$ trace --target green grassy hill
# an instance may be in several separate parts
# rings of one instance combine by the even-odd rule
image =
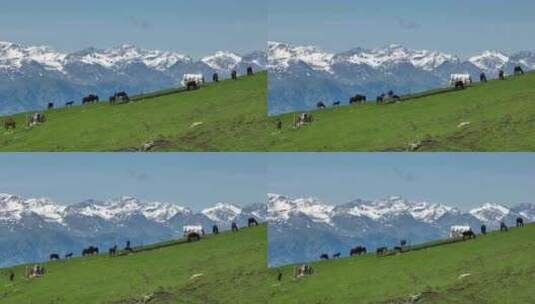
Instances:
[[[116,304],[143,303],[144,297],[152,295],[151,303],[266,303],[269,292],[268,288],[259,289],[259,285],[268,280],[266,256],[267,250],[266,225],[248,229],[242,229],[237,233],[226,232],[216,236],[209,236],[198,242],[190,243],[164,243],[157,246],[147,247],[145,251],[129,255],[114,257],[103,256],[72,259],[68,261],[51,262],[44,265],[47,272],[42,278],[29,280],[23,278],[25,265],[14,268],[16,279],[14,283],[9,282],[7,278],[8,269],[0,270],[0,303],[24,304],[29,303],[92,303],[111,303]],[[249,298],[252,302],[244,301]]]
[[[408,97],[401,103],[385,105],[374,104],[346,106],[313,112],[314,122],[298,129],[293,128],[294,113],[290,113],[275,117],[266,117],[267,73],[263,72],[251,77],[244,77],[236,81],[224,81],[218,84],[211,84],[198,91],[177,93],[146,98],[126,105],[113,106],[106,104],[93,105],[47,111],[49,121],[41,126],[28,130],[20,126],[15,132],[0,132],[0,150],[9,151],[127,151],[139,149],[144,143],[155,142],[152,151],[407,151],[410,145],[417,143],[417,151],[535,151],[535,73],[529,73],[521,77],[511,77],[504,81],[493,80],[485,84],[477,84],[461,91],[443,92],[432,91]],[[19,126],[23,125],[25,114],[16,115]],[[276,121],[282,120],[282,130],[276,129]],[[458,127],[462,123],[470,123],[464,127]]]

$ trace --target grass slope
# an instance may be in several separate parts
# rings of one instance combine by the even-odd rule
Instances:
[[[475,240],[461,242],[385,257],[368,256],[314,263],[315,275],[296,281],[286,280],[276,288],[273,303],[459,303],[535,303],[535,260],[533,254],[535,250],[535,225],[528,225],[524,228],[512,230],[506,233],[498,232],[479,237]],[[284,277],[289,278],[293,272],[293,265],[282,268]],[[419,295],[417,302],[408,300],[414,295]],[[470,276],[462,277],[463,273]]]
[[[313,112],[314,123],[296,130],[292,126],[294,114],[290,113],[275,117],[266,117],[267,73],[263,72],[251,77],[244,77],[237,81],[224,81],[218,84],[212,84],[198,91],[159,96],[119,106],[103,104],[48,111],[48,123],[31,130],[20,128],[14,132],[0,133],[0,150],[9,151],[110,151],[139,149],[143,143],[156,140],[159,144],[152,150],[159,151],[402,151],[407,149],[410,143],[423,142],[420,151],[535,151],[535,73],[529,73],[521,77],[511,77],[504,81],[493,80],[485,84],[477,84],[465,90],[439,93],[435,90],[416,95],[401,103],[386,105],[371,104],[354,106],[346,106]],[[279,118],[283,124],[283,130],[276,130],[276,122]],[[25,114],[19,114],[16,118],[22,126]],[[461,122],[470,122],[469,127],[459,128]],[[203,122],[201,126],[191,127],[194,122]]]
[[[8,269],[0,271],[0,303],[77,303],[112,303],[117,304],[142,303],[144,296],[152,294],[153,298],[149,303],[246,303],[245,299],[249,299],[255,303],[267,303],[268,289],[253,288],[267,280],[266,264],[266,225],[249,229],[243,229],[238,233],[225,232],[217,236],[209,236],[199,242],[182,244],[178,242],[174,247],[166,243],[146,249],[152,249],[129,255],[114,257],[103,256],[73,259],[68,261],[53,262],[45,264],[48,273],[40,279],[27,280],[23,279],[25,266],[20,266],[13,269],[16,273],[15,283],[8,282],[7,277]],[[191,277],[200,273],[204,274],[196,278]]]

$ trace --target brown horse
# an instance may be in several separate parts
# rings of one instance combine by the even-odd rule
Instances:
[[[16,121],[11,117],[7,117],[4,122],[4,126],[6,130],[12,129],[16,129]]]

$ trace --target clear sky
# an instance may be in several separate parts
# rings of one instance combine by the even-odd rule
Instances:
[[[0,192],[20,195],[27,198],[34,197],[47,197],[65,204],[71,204],[91,198],[98,199],[116,198],[124,195],[133,196],[143,200],[172,202],[198,210],[212,205],[218,202],[236,203],[242,206],[266,201],[265,167],[262,154],[192,153],[166,153],[146,154],[124,153],[52,153],[48,154],[36,153],[0,153]]]
[[[236,0],[159,0],[155,1],[137,0],[99,0],[83,1],[61,0],[19,0],[17,1],[2,1],[0,12],[0,40],[33,45],[48,45],[63,51],[79,50],[86,47],[106,48],[126,43],[131,43],[146,48],[178,51],[198,58],[218,50],[228,50],[243,53],[264,49],[267,35],[267,6],[264,1]]]
[[[535,153],[505,153],[430,153],[426,154],[386,153],[360,153],[338,154],[330,153],[316,154],[312,153],[306,154],[270,154],[268,162],[268,192],[287,195],[294,197],[315,197],[332,204],[341,204],[358,198],[367,199],[379,199],[394,195],[400,195],[407,199],[440,202],[466,209],[490,202],[503,203],[510,205],[526,202],[535,202]]]
[[[343,51],[356,47],[376,47],[395,43],[409,47],[441,50],[465,56],[489,49],[495,49],[507,51],[526,50],[535,50],[535,17],[535,0],[404,0],[382,0],[378,1],[360,0],[269,0],[269,40],[278,41],[301,45],[318,45],[330,51]]]

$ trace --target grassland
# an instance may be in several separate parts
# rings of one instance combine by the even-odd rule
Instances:
[[[0,133],[0,151],[128,151],[139,150],[145,143],[154,142],[151,151],[407,151],[411,146],[418,151],[535,151],[535,72],[519,77],[511,77],[504,81],[493,80],[485,84],[476,84],[464,90],[410,96],[400,103],[385,105],[366,104],[312,111],[314,122],[298,129],[293,128],[294,112],[274,117],[266,117],[267,75],[264,71],[252,77],[241,78],[237,81],[225,81],[207,86],[198,91],[177,93],[139,100],[126,105],[114,106],[102,104],[47,111],[48,122],[36,128],[28,129],[21,127],[14,131]],[[25,113],[14,116],[18,124],[24,126]],[[275,128],[279,119],[282,123],[282,130]]]

